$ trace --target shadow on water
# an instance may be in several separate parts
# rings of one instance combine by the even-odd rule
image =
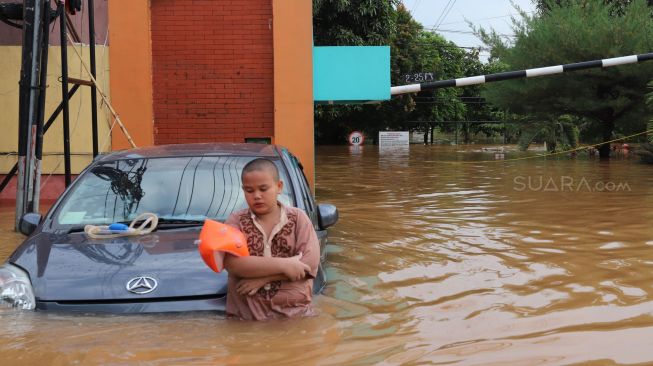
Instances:
[[[310,319],[263,323],[229,321],[208,313],[142,316],[104,316],[1,312],[0,358],[11,364],[45,363],[160,364],[423,364],[427,363],[498,364],[642,363],[653,361],[653,288],[651,282],[653,261],[653,170],[626,158],[606,163],[586,158],[483,163],[495,156],[476,147],[410,146],[410,152],[382,151],[367,145],[361,151],[342,147],[319,147],[317,157],[317,201],[337,204],[342,219],[330,232],[328,289],[315,303],[321,315]],[[13,221],[13,207],[0,211],[0,257],[6,258],[23,237],[10,231]],[[508,151],[507,159],[518,154]]]

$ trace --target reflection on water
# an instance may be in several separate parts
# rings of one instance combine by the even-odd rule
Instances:
[[[644,363],[653,361],[653,226],[653,169],[625,159],[606,163],[588,159],[483,163],[473,160],[493,160],[494,153],[466,147],[410,146],[410,152],[381,151],[370,145],[358,150],[345,147],[320,147],[317,157],[317,200],[337,204],[342,219],[332,231],[328,270],[329,288],[317,301],[320,317],[300,320],[263,323],[228,322],[212,314],[136,316],[74,316],[58,314],[1,312],[0,358],[8,364],[48,363],[61,365],[74,363],[221,364],[299,363],[304,364],[497,364]],[[22,237],[12,232],[13,207],[1,211],[0,257],[7,257]],[[451,164],[446,162],[472,160],[469,164]],[[510,150],[505,158],[516,156]]]

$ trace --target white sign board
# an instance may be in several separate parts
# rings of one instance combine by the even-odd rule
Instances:
[[[349,134],[348,139],[349,144],[353,146],[358,146],[363,144],[364,142],[364,136],[361,132],[357,131],[353,131],[353,132]]]
[[[407,148],[409,145],[409,131],[379,131],[379,147],[398,147]]]

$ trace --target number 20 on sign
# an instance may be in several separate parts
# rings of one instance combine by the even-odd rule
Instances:
[[[348,137],[348,141],[350,145],[355,146],[363,145],[364,139],[364,135],[359,131],[354,131],[350,133]]]

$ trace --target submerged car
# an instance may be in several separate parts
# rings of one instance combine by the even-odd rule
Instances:
[[[321,292],[326,282],[323,266],[326,255],[327,228],[338,221],[338,211],[332,204],[316,205],[299,161],[287,149],[273,145],[253,144],[189,144],[160,146],[116,152],[96,158],[67,189],[44,217],[33,212],[21,218],[20,231],[29,236],[14,252],[0,269],[0,303],[19,308],[51,311],[129,313],[188,311],[224,311],[227,291],[227,271],[216,274],[204,264],[198,251],[197,240],[205,218],[223,221],[235,210],[247,207],[240,185],[240,172],[245,164],[255,158],[262,157],[272,160],[278,167],[284,188],[279,200],[285,204],[303,209],[312,220],[320,241],[321,261],[313,291]],[[159,217],[157,230],[147,235],[105,239],[92,239],[83,231],[86,225],[108,225],[114,223],[127,223],[146,211]]]

